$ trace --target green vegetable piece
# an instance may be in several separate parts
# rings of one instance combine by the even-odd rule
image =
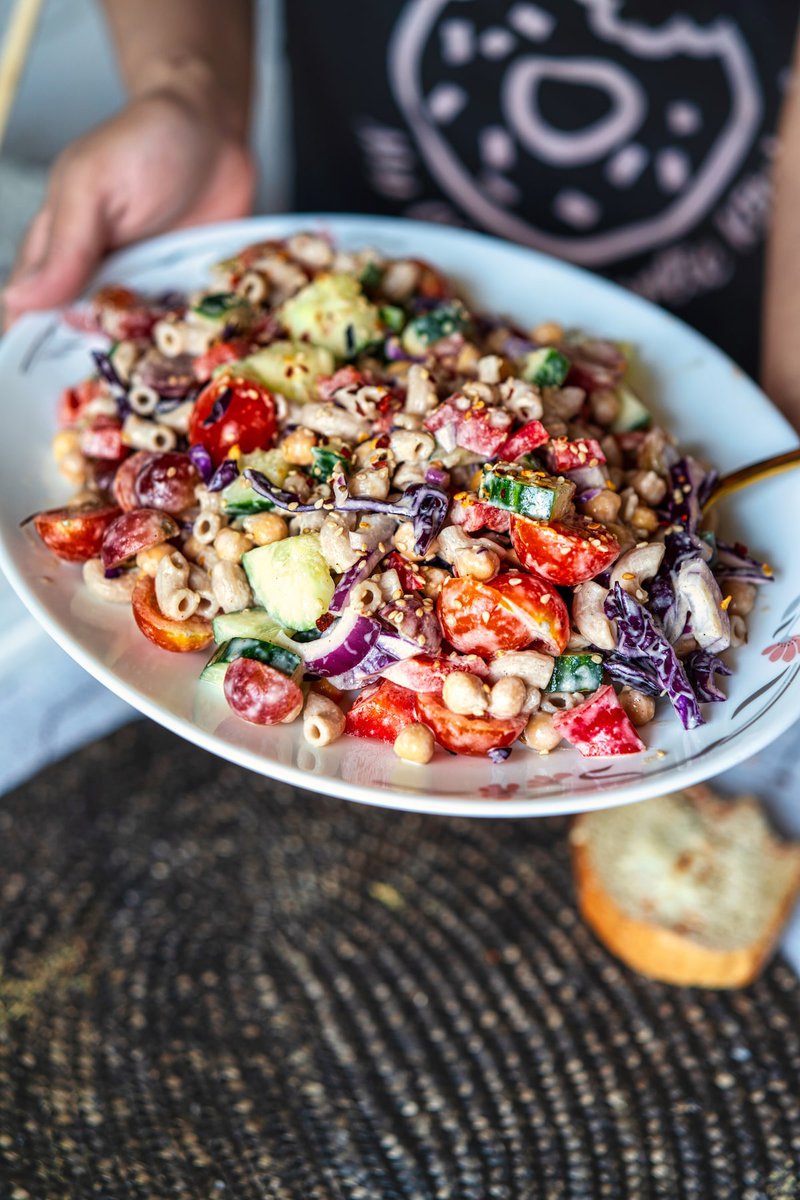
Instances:
[[[345,454],[334,446],[323,446],[317,445],[312,448],[312,463],[309,468],[309,473],[316,479],[322,482],[328,481],[335,472],[348,472],[350,467],[349,456]]]
[[[620,384],[616,390],[620,405],[620,409],[617,417],[610,427],[612,433],[631,432],[648,428],[652,422],[652,415],[635,393],[625,384]]]
[[[545,689],[549,692],[594,692],[602,685],[603,665],[602,655],[595,653],[567,654],[555,658],[553,673]]]
[[[366,298],[357,279],[350,274],[321,274],[282,305],[278,312],[280,319],[295,342],[303,341],[325,349],[340,359],[351,359],[367,347],[384,338],[384,329],[377,307]]]
[[[256,451],[241,457],[239,463],[240,475],[222,491],[221,498],[224,512],[229,516],[245,516],[273,510],[274,506],[271,501],[255,492],[250,483],[243,475],[245,468],[250,467],[262,473],[277,487],[282,487],[290,468],[278,450]]]
[[[193,308],[194,312],[210,319],[219,319],[224,317],[232,310],[242,306],[244,302],[243,297],[233,292],[215,293],[204,296]]]
[[[384,305],[379,310],[380,317],[385,326],[393,332],[398,333],[402,330],[406,322],[406,312],[400,307],[392,305]]]
[[[212,621],[214,639],[217,644],[227,642],[234,638],[247,638],[270,642],[279,642],[283,632],[272,617],[262,608],[253,607],[234,612],[218,614]]]
[[[377,289],[381,282],[383,277],[385,268],[374,260],[370,260],[365,265],[359,278],[359,281],[363,289],[370,291]]]
[[[522,378],[529,382],[541,387],[560,387],[564,383],[570,368],[570,363],[566,356],[553,347],[545,347],[529,352],[524,356],[521,374]]]
[[[296,653],[268,642],[253,638],[235,637],[219,646],[210,659],[200,676],[202,680],[218,683],[224,683],[224,678],[229,664],[239,658],[248,658],[261,662],[291,678],[301,665],[301,659]]]
[[[549,523],[559,520],[569,511],[575,490],[575,484],[561,477],[554,477],[545,472],[517,463],[498,462],[492,465],[487,464],[482,470],[477,496],[486,502],[528,518]]]
[[[287,538],[282,541],[254,548],[243,555],[242,564],[257,601],[283,627],[301,630],[310,629],[328,609],[334,592],[334,583],[325,559],[321,553],[318,533],[308,533]]]
[[[401,338],[402,345],[407,353],[415,357],[423,356],[429,347],[444,338],[464,331],[469,325],[469,313],[457,299],[442,304],[437,307],[414,318],[406,325]]]
[[[240,372],[252,376],[270,390],[279,393],[294,402],[301,403],[317,400],[316,385],[321,377],[331,375],[335,369],[335,360],[333,354],[325,348],[308,344],[299,345],[287,340],[280,340],[245,358],[239,365]]]

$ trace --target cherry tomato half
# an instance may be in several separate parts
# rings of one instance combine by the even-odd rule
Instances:
[[[620,554],[620,545],[605,526],[586,517],[576,516],[567,521],[548,524],[513,515],[510,526],[512,544],[523,566],[554,583],[563,586],[571,586],[590,580],[610,566]]]
[[[211,621],[204,617],[195,615],[183,621],[174,620],[164,615],[157,604],[154,579],[143,572],[137,581],[132,594],[132,607],[134,619],[141,632],[154,644],[165,650],[173,652],[191,652],[207,648],[214,641]]]
[[[231,662],[226,671],[224,682],[224,692],[229,705],[236,715],[252,723],[260,725],[274,725],[285,720],[302,707],[303,693],[295,681],[274,668],[255,660],[240,658]]]
[[[445,636],[455,648],[465,653],[475,653],[487,658],[501,651],[520,650],[536,643],[549,653],[560,654],[565,649],[569,636],[569,617],[565,604],[556,590],[546,580],[515,570],[498,576],[487,584],[465,577],[446,580],[437,603],[438,616]]]
[[[522,713],[515,717],[501,719],[489,717],[465,716],[451,712],[434,694],[423,693],[416,696],[418,719],[429,728],[440,745],[453,753],[473,756],[486,755],[490,749],[508,747],[519,737],[527,722],[528,714]]]
[[[226,459],[231,448],[238,445],[243,454],[271,447],[275,440],[277,425],[275,402],[270,392],[257,382],[228,373],[224,373],[211,380],[199,395],[193,411],[189,429],[189,443],[205,446],[217,467]]]
[[[70,562],[84,562],[99,555],[106,531],[120,515],[120,509],[114,505],[99,503],[88,503],[83,505],[56,509],[38,513],[34,519],[35,528],[44,543],[58,558]]]

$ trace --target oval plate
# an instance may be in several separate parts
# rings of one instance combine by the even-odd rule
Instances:
[[[591,760],[564,748],[544,758],[520,746],[505,764],[438,754],[427,768],[400,762],[389,746],[348,738],[320,751],[305,744],[299,724],[262,729],[236,719],[218,693],[198,680],[203,658],[162,652],[141,637],[127,608],[104,604],[88,596],[78,568],[58,562],[19,521],[31,512],[63,503],[68,493],[49,455],[58,391],[87,373],[88,348],[98,340],[76,332],[51,313],[27,317],[0,344],[4,428],[0,456],[0,563],[16,592],[49,634],[92,675],[143,713],[205,749],[271,778],[356,801],[401,809],[469,816],[541,816],[614,806],[698,782],[726,770],[763,747],[800,716],[800,561],[796,551],[796,515],[800,510],[800,473],[788,473],[733,497],[719,507],[723,530],[774,565],[776,581],[760,589],[747,644],[728,656],[735,673],[727,681],[728,703],[705,706],[707,726],[685,733],[667,703],[643,733],[649,749],[639,756]],[[253,219],[169,235],[120,253],[105,266],[99,279],[155,291],[202,286],[210,265],[250,242],[315,227],[329,232],[344,249],[372,245],[389,255],[428,258],[458,279],[478,305],[514,317],[524,328],[551,317],[595,334],[634,343],[640,358],[641,390],[656,413],[676,432],[682,445],[726,471],[796,445],[795,432],[747,376],[702,337],[658,308],[591,274],[515,245],[463,230],[392,219],[355,216],[288,216]]]

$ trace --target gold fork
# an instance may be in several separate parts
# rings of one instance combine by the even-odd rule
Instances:
[[[746,466],[721,477],[713,487],[703,506],[704,513],[716,502],[749,485],[793,469],[800,466],[800,447]]]

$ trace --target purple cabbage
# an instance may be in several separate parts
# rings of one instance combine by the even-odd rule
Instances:
[[[190,447],[188,453],[191,460],[198,471],[204,483],[208,483],[214,473],[213,461],[209,452],[204,446],[198,444]]]
[[[713,569],[717,578],[727,580],[734,579],[759,585],[773,581],[774,577],[772,570],[766,563],[760,563],[748,554],[746,547],[739,543],[731,544],[718,540],[716,545],[717,555]]]
[[[634,599],[625,592],[617,582],[604,603],[604,611],[607,618],[616,622],[618,654],[625,658],[639,660],[646,658],[651,663],[662,690],[669,698],[685,729],[689,730],[705,723],[694,692],[681,662],[671,645],[657,627],[653,617]]]
[[[492,762],[498,765],[508,759],[511,754],[511,747],[492,747],[487,753],[487,755]]]
[[[344,475],[338,474],[332,480],[334,499],[322,507],[340,511],[381,513],[411,520],[416,538],[414,552],[421,556],[427,552],[443,525],[449,506],[449,497],[447,493],[427,483],[417,483],[409,485],[398,500],[392,501],[350,496]],[[319,503],[299,504],[296,495],[273,486],[263,474],[248,467],[244,473],[256,492],[272,501],[276,507],[293,512],[309,512],[319,507]]]
[[[225,415],[233,399],[233,390],[227,386],[214,402],[208,415],[202,422],[202,428],[210,428],[221,420]]]
[[[128,390],[113,364],[110,355],[102,351],[94,350],[92,356],[100,375],[109,385],[112,396],[116,403],[119,417],[124,420],[131,410],[128,398]]]
[[[660,513],[662,517],[668,524],[681,527],[691,535],[695,534],[702,518],[702,506],[716,483],[717,476],[715,471],[708,471],[696,460],[690,456],[685,456],[671,467],[669,489]]]
[[[239,474],[238,462],[234,459],[227,459],[222,462],[213,475],[208,483],[208,490],[212,492],[220,491],[227,487],[237,479]]]
[[[717,685],[714,675],[728,676],[732,674],[731,668],[720,658],[707,650],[700,649],[689,654],[684,660],[684,667],[688,677],[699,700],[704,703],[725,701],[727,697]]]
[[[335,615],[340,614],[347,604],[351,593],[356,586],[368,578],[372,572],[388,551],[377,547],[368,553],[363,555],[352,567],[341,576],[335,588],[328,610]]]
[[[704,557],[709,548],[694,534],[689,532],[684,528],[676,527],[666,535],[664,540],[665,554],[656,574],[648,584],[649,602],[650,610],[659,620],[663,620],[676,602],[674,583],[675,574],[684,562],[696,557]]]
[[[662,689],[654,667],[649,659],[641,658],[626,658],[619,654],[615,653],[606,657],[603,664],[605,673],[617,684],[633,688],[645,694],[656,697],[661,695]]]

